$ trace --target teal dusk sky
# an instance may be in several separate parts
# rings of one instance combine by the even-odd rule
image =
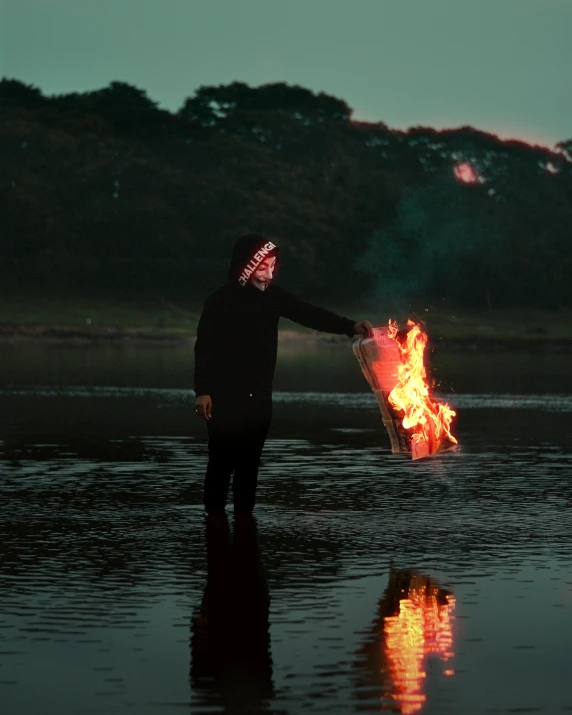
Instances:
[[[382,122],[397,130],[419,125],[439,128],[469,125],[500,135],[548,145],[572,137],[572,88],[566,74],[572,65],[572,0],[292,0],[0,0],[0,75],[37,86],[46,94],[99,89],[115,79],[137,85],[163,107],[174,111],[200,86],[242,81],[253,86],[273,82],[296,84],[344,99],[354,110],[354,118]]]

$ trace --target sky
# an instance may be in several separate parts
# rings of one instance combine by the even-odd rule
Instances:
[[[344,99],[354,110],[354,119],[383,122],[396,130],[420,125],[441,128],[468,125],[502,136],[549,146],[572,137],[572,85],[567,74],[572,66],[572,0],[0,0],[0,77],[15,78],[51,94],[98,89],[115,80],[135,84],[166,109],[177,110],[198,87],[241,81],[253,86],[274,82],[295,84]]]

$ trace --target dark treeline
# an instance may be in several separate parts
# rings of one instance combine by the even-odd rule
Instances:
[[[231,245],[239,234],[254,231],[279,237],[283,258],[282,285],[339,306],[366,297],[415,305],[444,303],[468,307],[530,306],[556,308],[571,305],[572,139],[559,143],[553,151],[518,141],[506,141],[468,126],[444,132],[421,126],[404,132],[389,129],[385,124],[353,121],[351,108],[342,100],[295,86],[274,84],[253,88],[241,83],[198,89],[175,114],[159,108],[142,90],[119,81],[97,91],[46,97],[36,88],[11,78],[0,81],[1,230],[0,263],[5,288],[53,295],[158,296],[172,300],[197,301],[224,280]]]

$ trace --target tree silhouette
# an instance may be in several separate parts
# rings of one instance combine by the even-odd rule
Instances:
[[[48,101],[42,94],[41,90],[32,85],[28,85],[16,79],[10,79],[3,77],[0,81],[0,112],[6,112],[15,108],[28,109],[37,109],[46,106]]]
[[[389,129],[386,124],[352,121],[352,109],[341,99],[282,82],[253,87],[240,82],[198,89],[175,114],[161,109],[142,89],[118,80],[99,90],[44,97],[39,89],[12,78],[0,80],[0,187],[0,267],[3,286],[67,293],[95,289],[113,296],[127,292],[198,300],[224,279],[231,245],[240,233],[257,232],[279,235],[284,260],[281,282],[307,296],[346,305],[361,294],[406,303],[440,301],[469,306],[529,305],[555,307],[570,305],[570,228],[572,216],[572,140],[561,141],[554,150],[502,139],[469,126],[442,131],[420,126],[404,132]]]

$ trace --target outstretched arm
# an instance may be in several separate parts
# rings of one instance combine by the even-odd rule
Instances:
[[[300,324],[318,331],[336,334],[344,334],[351,338],[356,334],[369,335],[372,328],[370,321],[358,322],[338,315],[333,312],[306,302],[298,298],[288,291],[280,288],[280,315]]]

